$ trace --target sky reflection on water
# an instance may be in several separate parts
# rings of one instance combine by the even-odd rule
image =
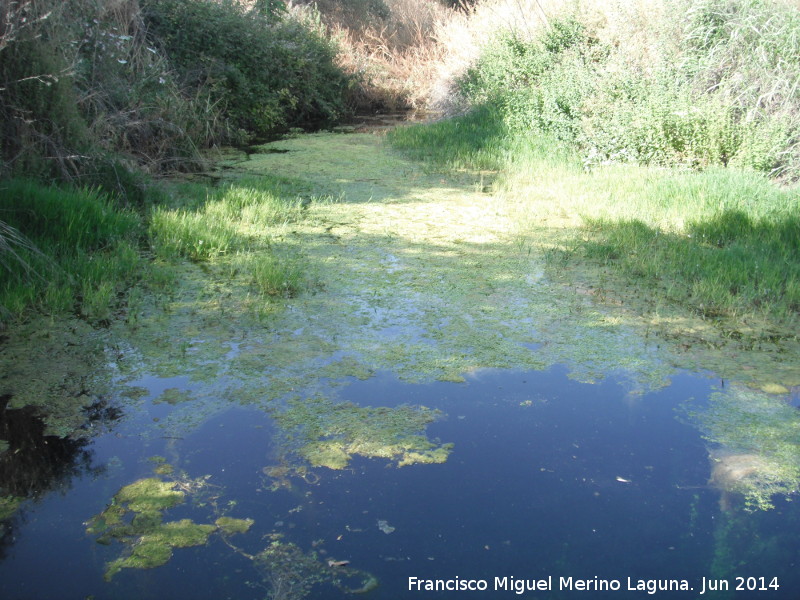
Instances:
[[[387,373],[340,388],[340,400],[373,406],[418,404],[442,410],[447,417],[429,426],[428,437],[456,444],[447,463],[396,468],[379,459],[354,458],[346,470],[313,469],[313,477],[291,479],[292,487],[271,491],[263,469],[277,460],[274,427],[264,412],[238,407],[217,413],[186,437],[164,437],[153,418],[161,419],[169,407],[144,401],[137,414],[87,446],[94,469],[78,471],[70,483],[26,505],[12,523],[0,569],[0,597],[9,600],[71,598],[115,599],[128,598],[254,599],[267,597],[268,590],[253,563],[213,535],[206,547],[177,548],[168,564],[151,570],[124,569],[108,583],[103,581],[104,564],[120,555],[121,544],[98,545],[83,524],[105,508],[118,489],[140,478],[152,476],[153,464],[146,459],[158,454],[192,479],[211,475],[202,507],[188,501],[169,511],[168,520],[192,518],[197,522],[213,522],[215,510],[256,521],[250,532],[230,539],[245,553],[255,554],[268,543],[264,537],[277,532],[306,551],[315,549],[322,560],[348,560],[353,567],[376,575],[381,585],[367,596],[374,600],[468,595],[488,598],[517,596],[513,591],[493,591],[494,578],[554,579],[553,591],[525,593],[526,598],[643,598],[651,595],[626,591],[627,579],[687,579],[694,592],[657,593],[658,598],[697,598],[703,577],[726,578],[733,588],[736,576],[779,578],[779,590],[704,595],[715,598],[798,598],[798,512],[794,504],[779,500],[776,509],[765,513],[721,512],[719,491],[709,487],[708,449],[696,429],[681,420],[681,405],[691,398],[705,399],[716,382],[699,375],[678,374],[669,387],[635,398],[613,381],[590,385],[569,379],[562,368],[545,372],[486,372],[474,374],[466,383],[403,384]],[[485,579],[490,584],[487,592],[425,592],[408,590],[408,579]],[[611,592],[558,591],[559,577],[619,580],[623,590]],[[331,587],[318,587],[310,598],[346,597]]]

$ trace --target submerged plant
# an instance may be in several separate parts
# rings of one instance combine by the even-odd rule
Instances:
[[[347,593],[366,593],[378,587],[378,580],[371,574],[349,567],[347,561],[329,560],[324,564],[314,552],[305,553],[294,543],[284,541],[279,535],[275,535],[269,546],[252,558],[259,569],[269,587],[268,600],[301,600],[309,594],[314,586],[321,584],[329,584]],[[355,580],[357,587],[349,587]]]
[[[800,416],[795,408],[785,402],[782,398],[737,386],[724,392],[713,393],[706,409],[691,413],[708,440],[720,446],[711,452],[712,470],[710,482],[723,492],[723,505],[729,503],[728,493],[743,496],[747,510],[772,509],[775,495],[789,496],[800,492]]]

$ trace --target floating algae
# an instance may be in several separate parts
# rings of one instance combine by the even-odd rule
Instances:
[[[383,458],[395,461],[398,467],[418,463],[445,463],[452,448],[452,444],[437,445],[427,439],[421,432],[432,422],[441,416],[440,412],[421,407],[402,405],[394,408],[384,407],[361,407],[351,403],[336,403],[320,396],[302,401],[296,399],[288,402],[285,409],[274,414],[275,421],[287,436],[287,451],[296,453],[315,467],[323,466],[333,469],[344,469],[354,454],[370,458]]]
[[[300,464],[290,464],[284,460],[280,465],[270,465],[263,467],[262,472],[267,478],[264,484],[270,491],[276,491],[280,489],[292,489],[292,484],[290,478],[298,478],[303,480],[307,484],[314,485],[319,482],[319,476],[309,469],[308,465]]]
[[[212,532],[216,529],[214,525],[197,524],[187,518],[179,521],[170,522],[148,529],[148,533],[139,536],[131,546],[131,554],[112,561],[108,564],[104,577],[108,581],[123,568],[135,568],[144,569],[157,567],[166,564],[172,556],[173,548],[183,548],[204,545]]]
[[[294,543],[284,541],[280,535],[273,535],[273,540],[267,547],[253,558],[269,587],[269,600],[301,600],[309,594],[314,586],[321,584],[329,584],[347,593],[359,594],[371,591],[378,586],[378,580],[373,575],[348,566],[349,561],[320,561],[315,552],[305,553]],[[355,588],[349,583],[353,581],[357,582]]]
[[[701,410],[690,413],[690,417],[697,423],[707,439],[717,446],[710,453],[712,472],[709,482],[723,491],[722,505],[729,505],[734,494],[743,496],[748,510],[773,508],[773,496],[800,493],[800,438],[797,433],[800,428],[800,413],[780,397],[739,386],[733,386],[723,391],[712,393],[708,406]]]
[[[147,569],[164,565],[170,560],[174,549],[205,545],[209,536],[216,531],[226,535],[247,532],[254,521],[250,519],[237,519],[225,516],[219,517],[214,524],[198,524],[189,519],[184,519],[163,523],[164,512],[185,501],[186,490],[196,490],[203,487],[205,479],[190,481],[166,481],[156,478],[145,478],[121,488],[104,511],[90,520],[87,526],[87,533],[98,535],[97,543],[108,544],[117,541],[125,544],[126,550],[122,556],[108,563],[103,577],[108,581],[123,568]]]
[[[11,518],[17,511],[24,498],[12,496],[0,496],[0,521]]]
[[[246,533],[254,523],[254,519],[238,519],[225,516],[221,516],[215,522],[215,524],[222,533],[229,535],[240,533]]]
[[[115,505],[127,505],[127,509],[134,512],[163,511],[184,501],[184,492],[174,489],[177,485],[177,481],[163,481],[157,478],[148,478],[139,480],[120,489],[113,500]]]
[[[395,531],[396,528],[390,525],[389,525],[388,521],[384,520],[378,520],[377,523],[378,528],[384,533],[388,535]]]
[[[110,384],[105,367],[106,357],[105,349],[109,335],[78,319],[66,319],[56,322],[48,317],[40,317],[5,331],[3,343],[0,347],[0,371],[3,375],[0,385],[0,399],[6,400],[8,409],[31,408],[45,425],[44,435],[62,437],[87,437],[94,429],[86,427],[91,407],[108,392]]]

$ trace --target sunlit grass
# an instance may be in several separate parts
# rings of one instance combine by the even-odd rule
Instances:
[[[269,298],[297,296],[306,284],[303,262],[295,252],[286,249],[280,239],[284,235],[287,226],[302,219],[312,201],[303,195],[297,184],[280,178],[262,176],[257,178],[241,179],[228,182],[216,189],[193,185],[186,185],[175,188],[173,207],[158,206],[152,211],[150,227],[151,244],[156,255],[162,259],[173,260],[184,258],[197,262],[211,262],[223,264],[228,275],[249,278],[260,296]]]
[[[266,178],[233,181],[217,189],[210,189],[203,186],[183,186],[176,190],[177,206],[171,207],[158,206],[154,209],[151,218],[150,232],[153,248],[157,255],[163,258],[185,257],[195,261],[205,261],[234,252],[245,251],[267,245],[275,228],[300,219],[307,203],[282,180]]]
[[[261,294],[268,296],[290,298],[298,295],[305,286],[306,273],[302,263],[296,258],[279,257],[272,254],[264,254],[253,257],[250,267],[254,283]]]
[[[780,187],[754,172],[720,168],[699,172],[628,165],[609,165],[586,171],[576,154],[546,135],[511,135],[488,107],[463,117],[429,125],[398,129],[390,135],[391,143],[436,168],[494,169],[499,173],[495,187],[514,212],[518,230],[515,236],[521,246],[552,243],[563,260],[597,266],[648,293],[654,300],[675,302],[704,317],[746,319],[754,317],[785,325],[796,323],[800,303],[800,196],[797,191]]]

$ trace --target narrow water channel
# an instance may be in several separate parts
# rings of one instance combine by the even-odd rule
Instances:
[[[556,281],[544,260],[515,236],[513,217],[480,187],[429,173],[387,151],[373,135],[314,136],[275,144],[241,168],[302,178],[338,200],[309,200],[308,220],[284,225],[270,243],[296,247],[317,278],[312,290],[261,313],[238,301],[250,295],[250,282],[237,282],[229,269],[186,264],[167,294],[142,305],[140,316],[100,338],[107,392],[79,391],[95,400],[83,413],[82,438],[55,438],[32,410],[6,408],[9,397],[0,398],[0,483],[8,498],[0,497],[0,598],[4,600],[318,600],[361,596],[377,600],[446,597],[560,599],[697,598],[795,600],[800,597],[800,505],[781,486],[794,471],[775,471],[756,450],[767,448],[780,468],[798,464],[784,427],[797,419],[791,404],[705,369],[679,369],[663,342],[641,332],[620,307],[599,307],[590,295]],[[767,511],[752,504],[760,499],[775,503]]]

